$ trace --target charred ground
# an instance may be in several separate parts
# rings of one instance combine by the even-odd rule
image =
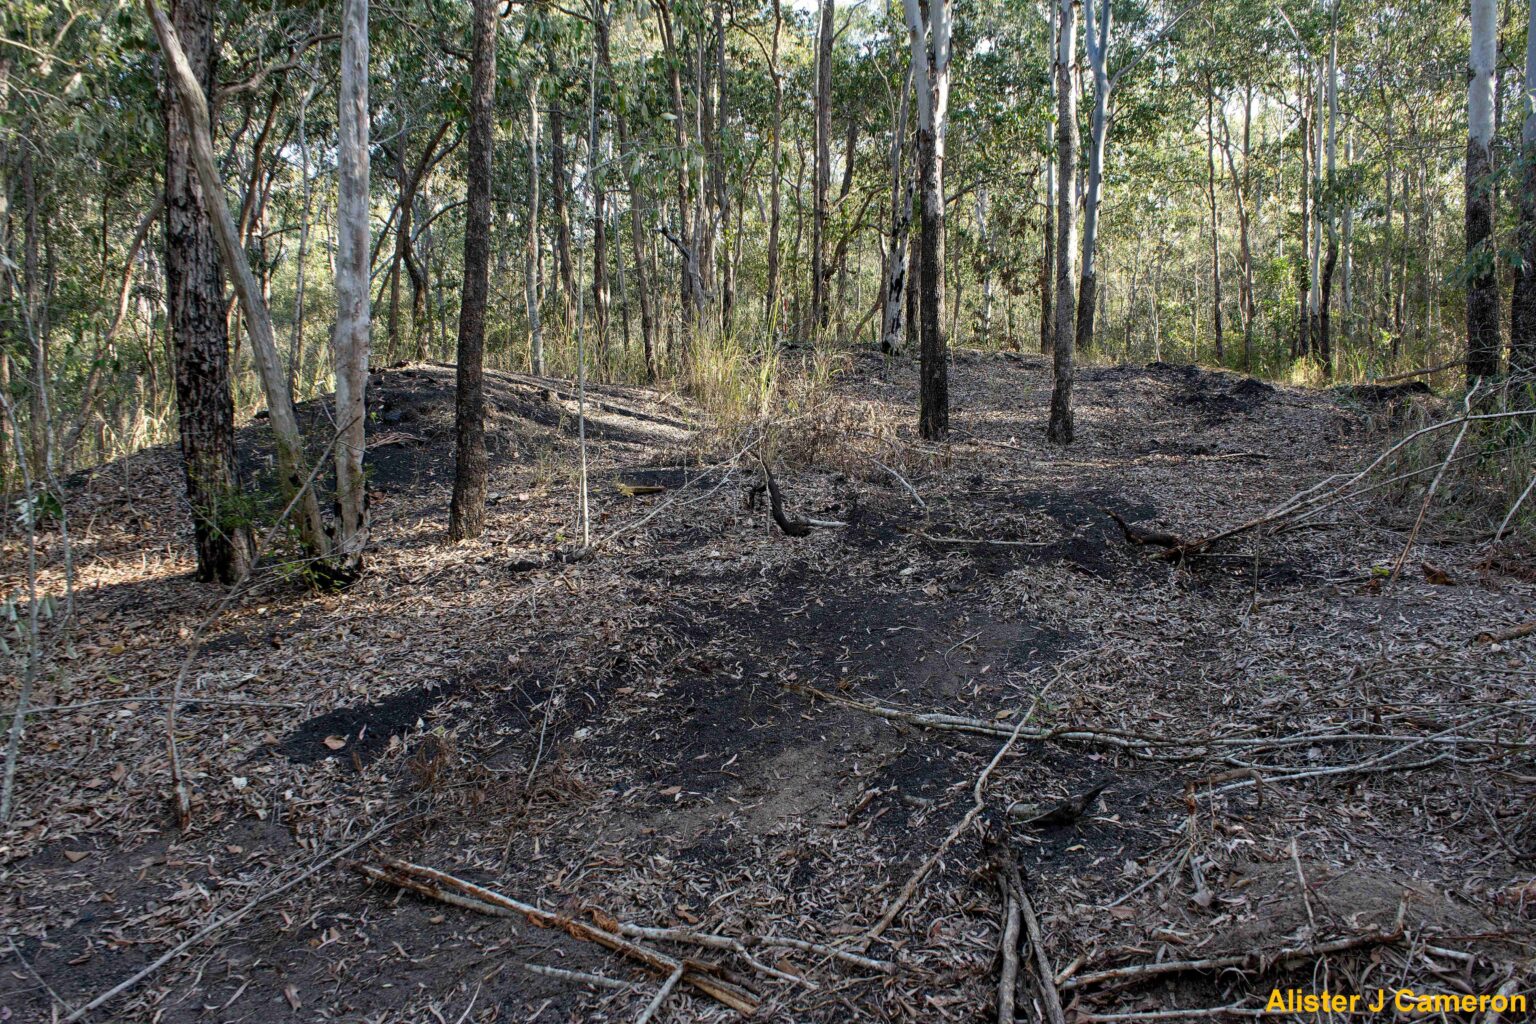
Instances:
[[[961,352],[954,367],[955,438],[935,447],[910,436],[911,370],[861,355],[771,431],[700,431],[683,401],[639,388],[596,387],[591,431],[595,560],[527,569],[528,560],[574,540],[575,401],[558,382],[488,375],[493,500],[485,539],[451,547],[443,542],[452,466],[452,369],[418,365],[375,374],[370,457],[377,546],[365,579],[344,594],[312,595],[277,573],[213,627],[191,680],[180,740],[199,792],[193,832],[177,835],[166,798],[163,704],[190,635],[221,595],[191,579],[175,453],[150,450],[98,471],[72,499],[79,609],[64,673],[50,681],[24,747],[15,826],[3,838],[4,923],[23,956],[0,973],[0,1004],[22,1019],[46,1019],[52,997],[82,1005],[206,923],[379,828],[355,856],[377,849],[474,880],[554,911],[741,935],[775,933],[833,945],[859,936],[971,804],[971,786],[1000,741],[898,725],[810,692],[1012,725],[1035,702],[1038,723],[1180,736],[1239,730],[1273,738],[1327,728],[1530,735],[1536,638],[1480,645],[1472,637],[1531,617],[1535,588],[1519,543],[1496,549],[1438,530],[1418,550],[1456,583],[1434,586],[1417,572],[1381,588],[1416,508],[1356,502],[1322,529],[1233,545],[1234,558],[1171,566],[1126,543],[1107,513],[1190,536],[1246,518],[1377,447],[1382,424],[1432,395],[1322,395],[1182,366],[1087,368],[1079,376],[1081,442],[1064,451],[1043,443],[1047,369],[1031,358]],[[771,963],[817,986],[770,981],[722,958],[764,996],[761,1020],[985,1020],[992,1002],[999,899],[987,861],[1001,845],[1023,866],[1059,971],[1277,949],[1404,926],[1415,942],[1358,949],[1329,963],[1364,984],[1376,973],[1489,989],[1530,966],[1534,769],[1528,747],[1397,772],[1329,776],[1185,800],[1208,764],[1138,760],[1093,743],[1025,742],[992,778],[987,826],[963,837],[870,954],[897,965],[889,976],[790,952]],[[400,895],[332,865],[235,923],[97,1013],[94,1019],[193,1021],[633,1020],[659,979],[568,935]],[[1218,1005],[1314,970],[1315,959],[1250,982],[1234,975],[1066,991],[1073,1013]],[[746,447],[765,450],[796,513],[848,524],[787,539],[743,499],[756,476]],[[1030,830],[1002,809],[1051,800],[1107,779],[1111,787],[1076,826]],[[530,962],[634,982],[615,992],[529,972]],[[1294,766],[1362,761],[1380,748],[1298,748]],[[695,993],[676,994],[673,1019],[729,1019],[732,1014]],[[617,483],[663,484],[662,495],[626,497]]]

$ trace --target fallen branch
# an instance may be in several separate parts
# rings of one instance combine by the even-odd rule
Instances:
[[[1081,974],[1062,983],[1061,988],[1067,992],[1111,982],[1138,982],[1151,978],[1183,973],[1201,973],[1233,969],[1263,973],[1292,960],[1320,957],[1355,949],[1396,943],[1404,937],[1404,930],[1400,922],[1390,931],[1348,937],[1317,944],[1282,949],[1271,953],[1259,951],[1239,955],[1193,960],[1138,964]]]
[[[418,814],[406,818],[383,822],[358,839],[319,860],[315,861],[287,882],[275,888],[259,893],[237,910],[216,919],[173,947],[141,970],[84,1004],[63,1020],[63,1024],[71,1024],[137,985],[187,950],[224,927],[237,921],[265,902],[284,894],[359,847],[371,841],[389,829],[422,816]]]
[[[1386,582],[1388,586],[1396,580],[1416,541],[1430,507],[1447,469],[1453,461],[1471,425],[1470,417],[1474,398],[1482,382],[1478,380],[1467,392],[1464,402],[1465,414],[1460,428],[1446,458],[1437,471],[1426,493],[1415,521],[1402,551],[1395,562]]]
[[[440,871],[394,858],[385,856],[382,867],[356,862],[351,863],[352,869],[367,877],[413,891],[440,901],[495,916],[509,917],[522,916],[537,926],[562,930],[574,937],[595,943],[663,973],[681,972],[681,981],[744,1015],[752,1015],[758,1006],[758,998],[738,987],[711,975],[719,970],[711,965],[691,960],[679,960],[610,931],[586,923],[575,918],[558,915]]]
[[[846,523],[837,521],[810,519],[789,519],[785,513],[782,495],[775,479],[760,453],[754,453],[759,461],[770,499],[770,512],[774,521],[786,536],[801,537],[808,535],[813,527],[828,528],[839,528],[846,527]]]
[[[684,967],[679,965],[667,979],[637,1019],[636,1024],[647,1024],[668,997],[685,973]]]
[[[1038,984],[1047,1019],[1052,1024],[1066,1024],[1054,972],[1044,945],[1043,933],[1031,900],[1020,876],[1014,858],[1008,855],[1005,864],[1010,886],[1014,891],[1032,949]]]
[[[525,963],[524,968],[531,973],[571,981],[576,983],[614,990],[628,990],[634,987],[631,983],[595,974],[530,963]]]
[[[1502,631],[1494,632],[1488,631],[1480,632],[1475,638],[1476,642],[1493,643],[1501,643],[1525,637],[1536,633],[1536,620],[1532,620]]]
[[[1389,384],[1394,382],[1432,374],[1463,365],[1465,361],[1462,357],[1435,366],[1408,371],[1374,379],[1371,383],[1375,385]]]
[[[1004,903],[1003,924],[999,950],[1001,961],[997,991],[998,1024],[1015,1024],[1015,994],[1017,985],[1019,941],[1021,914],[1019,904],[1007,879],[1000,876],[999,881]]]
[[[972,789],[973,805],[964,817],[954,826],[931,856],[913,873],[898,895],[888,906],[877,923],[860,938],[860,948],[865,950],[887,930],[896,917],[911,899],[926,876],[958,838],[968,830],[985,808],[985,786],[992,772],[1012,748],[1026,725],[1033,716],[1045,694],[1043,687],[1030,709],[1019,721],[1012,732],[977,778]]]
[[[1079,1013],[1075,1019],[1080,1024],[1110,1024],[1115,1021],[1129,1023],[1142,1021],[1181,1020],[1228,1017],[1250,1017],[1257,1018],[1269,1015],[1269,1011],[1260,1008],[1244,1007],[1236,1004],[1220,1007],[1103,1014]]]
[[[891,476],[906,490],[920,509],[926,512],[928,507],[914,486],[907,479],[894,469],[877,460],[872,460],[874,464]]]

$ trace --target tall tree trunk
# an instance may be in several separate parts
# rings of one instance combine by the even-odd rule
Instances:
[[[780,326],[781,296],[781,259],[780,255],[782,151],[783,103],[784,85],[779,63],[781,33],[783,24],[781,0],[773,0],[774,24],[770,56],[770,71],[773,87],[773,110],[771,130],[771,148],[769,184],[769,230],[767,246],[767,278],[765,300],[765,317],[768,329],[768,343],[772,346],[776,341]]]
[[[831,91],[831,78],[835,0],[820,0],[820,26],[817,45],[816,86],[814,121],[815,135],[815,165],[813,177],[813,214],[811,282],[811,337],[818,340],[828,321],[828,286],[830,275],[827,260],[830,179]]]
[[[20,157],[20,180],[23,208],[23,244],[22,283],[23,315],[31,365],[28,393],[29,461],[39,478],[45,478],[51,461],[49,413],[47,403],[49,368],[47,329],[44,320],[42,272],[39,256],[40,229],[34,155],[35,145],[23,144]]]
[[[640,202],[638,178],[634,168],[635,156],[630,138],[628,121],[623,104],[614,104],[615,127],[628,190],[629,206],[628,214],[637,294],[640,306],[643,355],[647,378],[654,382],[659,374],[657,359],[656,328],[650,282],[649,253]],[[599,38],[599,55],[605,79],[616,88],[610,50],[610,32],[605,18]]]
[[[1054,312],[1055,237],[1056,183],[1054,157],[1046,157],[1044,172],[1045,194],[1044,198],[1042,259],[1039,276],[1040,306],[1040,350],[1042,354],[1051,352],[1054,344]],[[1048,75],[1050,107],[1055,107],[1057,100],[1056,54],[1059,48],[1059,0],[1046,0],[1049,11],[1049,24],[1051,67]],[[1054,140],[1048,127],[1045,141],[1048,149],[1054,150]]]
[[[1243,336],[1243,368],[1251,373],[1253,349],[1253,326],[1256,304],[1254,296],[1253,265],[1251,245],[1251,215],[1248,204],[1250,161],[1251,156],[1250,141],[1253,88],[1250,82],[1245,88],[1242,153],[1245,165],[1240,175],[1236,166],[1232,143],[1224,119],[1222,149],[1233,188],[1239,227],[1239,259],[1241,274],[1239,281],[1239,312]]]
[[[921,269],[922,265],[921,228],[919,223],[916,239],[909,237],[907,255],[906,286],[905,350],[910,351],[919,351],[921,342],[921,306],[922,286]],[[913,179],[914,183],[920,176],[920,168],[914,159]]]
[[[732,206],[725,160],[728,107],[726,40],[722,0],[717,0],[714,6],[715,90],[713,176],[716,210],[722,241],[719,254],[720,323],[724,332],[730,335],[733,321],[736,285],[732,243],[737,233],[731,230]]]
[[[1332,284],[1338,261],[1338,211],[1336,155],[1337,115],[1337,6],[1333,9],[1335,18],[1327,66],[1326,97],[1328,112],[1325,147],[1326,173],[1326,203],[1318,212],[1326,218],[1326,232],[1327,242],[1321,281],[1321,293],[1319,303],[1319,354],[1324,378],[1331,378],[1333,374],[1332,299]]]
[[[602,120],[593,114],[593,136],[588,140],[587,169],[588,187],[591,193],[591,315],[598,334],[598,367],[607,367],[610,356],[608,349],[608,224],[606,175],[599,170],[599,152],[607,146],[598,135],[598,127]],[[594,19],[599,37],[608,37],[608,13],[602,0],[594,0]],[[608,69],[604,67],[604,77],[593,79],[594,93],[590,98],[594,112],[602,108],[602,92],[598,92],[600,80],[602,89],[608,89]],[[598,51],[599,59],[607,47],[607,41],[599,40]]]
[[[1112,87],[1107,71],[1107,53],[1113,9],[1109,0],[1103,0],[1101,10],[1096,13],[1097,0],[1083,0],[1087,14],[1085,37],[1094,83],[1094,105],[1091,121],[1091,139],[1084,204],[1081,265],[1075,338],[1078,349],[1086,351],[1093,343],[1097,287],[1096,264],[1096,241],[1104,171],[1109,101]]]
[[[524,265],[524,285],[525,303],[529,328],[529,345],[530,371],[537,376],[543,376],[545,372],[544,350],[540,303],[540,278],[541,250],[539,230],[540,192],[540,155],[539,150],[541,119],[538,103],[541,75],[536,71],[530,80],[528,95],[529,119],[527,131],[529,163],[527,218],[527,234]]]
[[[651,0],[655,9],[667,67],[669,92],[672,108],[675,147],[680,158],[677,179],[678,238],[673,240],[681,250],[682,274],[680,294],[682,321],[679,342],[679,361],[686,366],[690,358],[693,325],[702,313],[704,300],[698,260],[698,251],[691,216],[689,155],[690,147],[681,81],[681,57],[676,44],[670,0]]]
[[[1465,171],[1465,240],[1468,264],[1472,268],[1467,288],[1467,333],[1466,356],[1468,381],[1495,376],[1499,367],[1499,329],[1497,263],[1495,247],[1491,142],[1493,137],[1493,98],[1492,93],[1497,24],[1497,0],[1471,0],[1471,49],[1468,78],[1468,117],[1469,131]]]
[[[922,300],[922,324],[920,354],[919,429],[925,439],[942,439],[948,433],[948,354],[943,329],[945,254],[944,163],[947,126],[951,48],[951,15],[948,0],[929,0],[926,17],[920,0],[904,0],[919,111],[918,145],[922,184],[921,274]]]
[[[167,153],[165,188],[165,264],[168,322],[171,334],[179,430],[188,499],[192,509],[194,542],[199,578],[233,584],[245,574],[252,553],[249,529],[235,514],[239,485],[235,454],[227,333],[218,250],[191,156],[190,125],[168,83],[164,106]],[[185,42],[187,63],[204,89],[212,87],[212,13],[204,0],[177,0],[171,13],[177,30]]]
[[[368,540],[368,513],[364,470],[366,397],[371,321],[369,273],[370,247],[369,196],[369,77],[368,0],[343,0],[340,90],[338,98],[338,214],[339,246],[336,283],[338,313],[334,339],[336,421],[340,432],[335,450],[339,553],[348,569],[359,569]]]
[[[1076,15],[1072,0],[1059,0],[1059,37],[1056,53],[1058,188],[1057,211],[1055,295],[1053,343],[1054,378],[1047,435],[1052,442],[1068,445],[1074,438],[1074,420],[1072,404],[1074,330],[1073,326],[1072,259],[1075,246],[1075,206],[1071,189],[1077,175],[1077,96],[1072,79],[1075,56]]]
[[[564,126],[564,114],[557,91],[556,101],[551,105],[549,115],[551,142],[551,198],[553,202],[556,236],[556,267],[561,289],[562,330],[567,336],[572,332],[574,321],[574,308],[577,298],[572,257],[571,234],[567,197],[568,183]]]
[[[1512,375],[1536,375],[1536,5],[1531,5],[1528,16],[1528,32],[1524,79],[1522,87],[1522,104],[1525,114],[1522,126],[1521,175],[1517,244],[1521,265],[1514,278],[1511,311],[1510,368]],[[1525,383],[1528,388],[1536,383],[1528,379]]]
[[[907,124],[914,83],[913,71],[910,67],[903,85],[890,152],[891,176],[891,231],[883,292],[883,315],[881,333],[881,349],[887,354],[893,354],[900,348],[904,291],[907,286],[907,251],[911,220],[914,179],[903,167],[907,138]]]
[[[462,294],[458,336],[455,421],[456,425],[455,476],[450,512],[449,539],[453,541],[477,537],[483,532],[488,469],[484,433],[483,359],[489,261],[490,197],[492,177],[497,18],[497,0],[474,0],[468,140],[467,207],[464,241]]]
[[[224,198],[212,148],[210,122],[205,89],[181,47],[176,29],[152,0],[144,0],[166,59],[167,72],[173,83],[185,124],[179,131],[188,139],[188,151],[197,175],[202,200],[213,227],[225,273],[230,277],[245,315],[253,353],[268,404],[269,419],[277,444],[277,471],[284,498],[294,504],[302,543],[311,556],[320,560],[329,554],[327,538],[314,489],[305,485],[309,475],[301,436],[286,373],[276,348],[270,316],[239,239],[238,230]]]
[[[1216,170],[1214,156],[1215,141],[1214,136],[1214,83],[1208,75],[1206,81],[1207,117],[1207,146],[1208,194],[1211,231],[1211,268],[1215,359],[1218,365],[1224,362],[1224,343],[1222,297],[1222,284],[1220,262],[1220,221],[1216,195]]]

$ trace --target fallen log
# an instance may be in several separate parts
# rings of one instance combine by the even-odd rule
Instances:
[[[348,864],[355,871],[371,879],[413,891],[439,901],[493,916],[511,917],[522,916],[537,926],[562,930],[576,938],[596,943],[668,976],[681,972],[681,982],[748,1016],[754,1014],[760,1001],[750,992],[714,976],[719,970],[712,965],[689,959],[680,960],[604,929],[524,903],[500,893],[431,868],[386,856],[379,866],[353,861]]]

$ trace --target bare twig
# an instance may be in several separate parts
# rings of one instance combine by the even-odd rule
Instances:
[[[680,964],[668,977],[637,1019],[635,1024],[647,1024],[665,1001],[685,973],[684,967]]]
[[[1007,864],[1010,885],[1015,891],[1023,921],[1031,944],[1041,998],[1049,1024],[1066,1024],[1053,969],[1044,942],[1043,932],[1031,900],[1020,876],[1014,860],[1010,857]]]
[[[531,973],[570,981],[580,984],[613,990],[628,990],[634,987],[632,983],[610,978],[600,975],[531,963],[525,963],[524,968]]]
[[[382,822],[354,841],[311,863],[287,882],[259,893],[236,910],[219,917],[176,945],[138,972],[92,999],[65,1018],[63,1024],[71,1024],[142,982],[187,950],[225,927],[241,919],[261,905],[291,890],[359,847],[371,841],[388,830],[420,817],[416,815]]]
[[[749,1014],[755,1011],[759,1001],[751,993],[711,975],[709,965],[690,960],[682,961],[640,944],[609,930],[550,912],[438,870],[390,857],[383,857],[382,867],[355,862],[349,866],[369,878],[411,890],[441,901],[498,916],[524,916],[538,926],[563,930],[575,937],[601,945],[656,970],[668,973],[683,969],[682,981],[730,1008]]]
[[[1468,391],[1464,400],[1465,415],[1460,429],[1445,460],[1441,465],[1425,495],[1418,514],[1407,540],[1386,582],[1390,584],[1396,580],[1413,547],[1435,495],[1447,469],[1454,458],[1471,425],[1470,417],[1474,398],[1482,383],[1478,380]]]
[[[928,507],[926,503],[910,481],[896,470],[878,460],[872,460],[876,466],[894,478],[909,494],[920,509],[926,512]]]
[[[859,938],[859,948],[864,951],[886,931],[900,912],[904,909],[928,874],[957,839],[968,830],[985,809],[985,786],[992,772],[1012,748],[1026,725],[1032,718],[1045,694],[1043,687],[1028,712],[1021,717],[1012,732],[977,778],[972,788],[973,805],[967,813],[951,830],[931,856],[916,869],[896,897],[888,906],[875,925]]]

